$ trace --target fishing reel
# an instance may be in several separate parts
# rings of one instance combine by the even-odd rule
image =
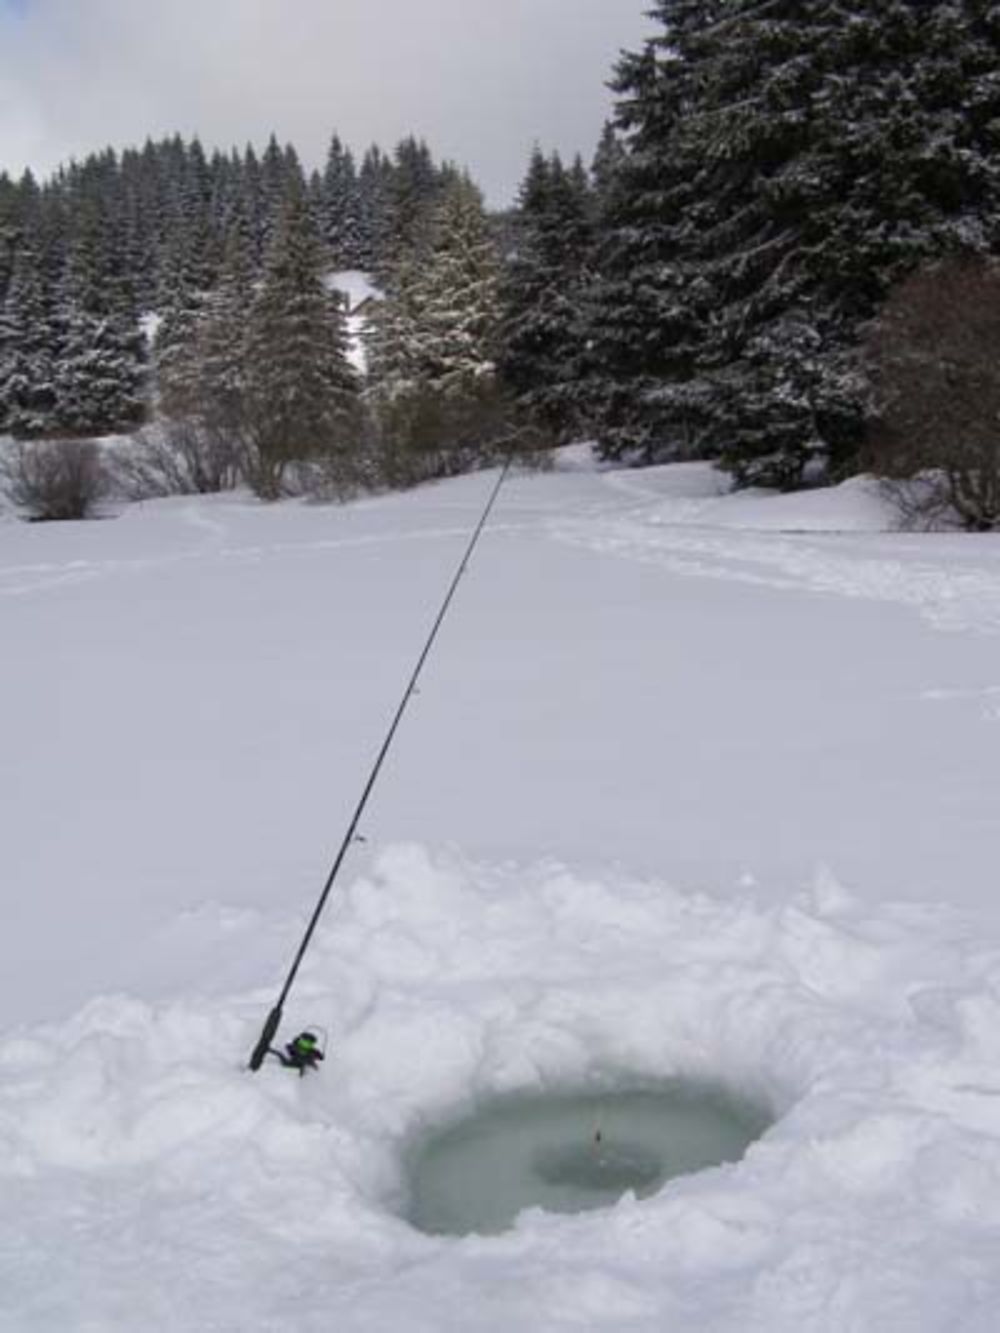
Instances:
[[[281,1049],[270,1047],[267,1053],[278,1059],[284,1067],[298,1070],[300,1077],[305,1075],[307,1070],[318,1069],[320,1064],[325,1058],[327,1042],[326,1030],[318,1027],[317,1031],[323,1035],[320,1039],[312,1029],[303,1030]]]

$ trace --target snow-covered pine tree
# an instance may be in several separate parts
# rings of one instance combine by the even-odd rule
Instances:
[[[323,174],[314,169],[309,175],[306,190],[307,200],[313,227],[321,239],[325,239],[327,228],[327,214],[326,195]]]
[[[296,151],[291,145],[279,146],[276,136],[272,133],[260,162],[260,177],[261,237],[262,253],[266,254],[274,237],[280,226],[287,201],[294,194],[305,195],[306,181]]]
[[[420,312],[422,308],[421,267],[416,255],[403,255],[394,267],[392,292],[375,304],[363,327],[366,369],[362,398],[375,446],[372,469],[376,483],[394,488],[408,485],[422,477],[412,446],[412,438],[417,431],[420,405],[418,358]]]
[[[594,198],[594,213],[599,217],[606,206],[618,170],[624,154],[623,146],[613,123],[609,121],[604,125],[592,163],[590,175]]]
[[[1000,92],[995,75],[1000,55],[1000,18],[993,7],[973,2],[933,5],[847,0],[811,8],[806,24],[792,5],[782,14],[749,11],[733,45],[744,49],[749,68],[767,64],[756,98],[747,100],[748,72],[731,91],[729,121],[772,148],[766,166],[728,207],[730,226],[752,206],[761,224],[730,248],[730,273],[750,251],[760,264],[748,291],[736,290],[720,309],[720,327],[744,353],[727,367],[724,463],[739,480],[793,485],[812,468],[836,477],[854,468],[862,435],[865,388],[858,367],[860,336],[895,281],[929,257],[957,250],[995,251],[1000,237],[1000,179],[995,162]]]
[[[153,346],[156,392],[159,409],[168,416],[183,417],[196,412],[200,394],[197,339],[207,300],[203,269],[187,246],[183,236],[178,234],[163,263],[158,309],[160,320]]]
[[[248,352],[247,347],[248,324],[255,293],[255,271],[251,261],[253,245],[249,220],[241,212],[233,218],[226,240],[219,282],[205,302],[196,332],[197,418],[208,429],[234,437],[242,431],[246,413]]]
[[[74,303],[69,308],[69,318],[64,327],[62,345],[54,376],[56,401],[52,415],[60,433],[82,436],[100,435],[133,429],[144,421],[147,408],[145,393],[146,379],[144,371],[145,341],[140,329],[120,314],[97,315]]]
[[[708,11],[721,7],[696,0],[661,0],[651,14],[664,26],[638,53],[626,53],[619,62],[612,85],[618,96],[615,121],[622,149],[611,179],[601,190],[596,261],[599,275],[587,299],[586,408],[604,457],[649,462],[704,454],[710,447],[704,390],[695,381],[695,355],[710,322],[710,304],[691,309],[691,292],[685,289],[681,239],[690,202],[690,181],[698,164],[682,155],[677,129],[697,97],[690,46]]]
[[[451,181],[429,219],[425,246],[419,254],[404,251],[395,271],[395,285],[375,314],[369,342],[371,387],[368,398],[376,417],[390,479],[399,480],[457,473],[494,457],[510,445],[509,406],[495,373],[501,313],[499,257],[479,191],[466,176]]]
[[[312,225],[304,189],[293,187],[269,249],[262,282],[251,307],[246,333],[244,430],[249,451],[250,483],[263,499],[281,496],[289,464],[310,459],[338,460],[345,472],[354,467],[359,435],[357,378],[348,359],[345,323],[339,304],[325,289],[323,247]]]
[[[243,166],[241,154],[234,149],[227,154],[214,154],[212,164],[213,189],[212,212],[213,224],[221,234],[225,249],[225,240],[234,217],[242,214],[244,227],[248,228],[247,237],[251,236],[249,215],[246,206],[243,178]]]
[[[265,254],[269,248],[282,214],[286,197],[285,158],[276,137],[272,132],[260,161],[260,200],[261,204],[260,237],[262,248]]]
[[[424,266],[421,284],[422,302],[418,346],[420,374],[437,386],[442,394],[462,396],[475,385],[494,380],[500,316],[499,285],[499,259],[479,190],[467,176],[449,182],[430,222],[431,249]]]
[[[387,244],[392,165],[376,144],[372,145],[365,153],[358,175],[358,233],[357,268],[367,272],[374,272],[383,268],[383,259]]]
[[[184,417],[195,412],[200,393],[197,339],[208,296],[217,276],[218,248],[213,235],[210,208],[211,189],[203,153],[194,145],[189,159],[183,144],[172,146],[173,175],[170,190],[172,213],[166,233],[167,245],[160,262],[160,288],[157,304],[160,321],[153,347],[159,408],[169,417]]]
[[[375,304],[364,325],[362,334],[367,368],[368,394],[374,393],[378,398],[395,396],[400,387],[414,380],[417,375],[417,350],[419,342],[419,320],[423,302],[421,278],[422,265],[413,254],[403,256],[395,268],[392,292]]]
[[[116,282],[102,227],[95,214],[88,229],[80,230],[71,248],[57,293],[55,315],[59,338],[54,368],[53,422],[62,433],[83,436],[132,429],[143,421],[146,409],[145,340],[121,284]]]
[[[241,205],[249,220],[253,245],[253,262],[262,263],[265,245],[265,217],[264,194],[260,161],[252,145],[248,144],[244,152],[241,164],[240,186],[239,190]]]
[[[155,299],[157,275],[154,217],[156,204],[148,190],[144,172],[143,155],[133,149],[124,151],[121,160],[119,241],[122,270],[127,277],[136,311],[151,310]]]
[[[323,211],[322,216],[322,236],[329,250],[331,264],[335,269],[344,270],[356,267],[360,258],[360,207],[358,174],[353,155],[335,133],[331,139],[322,180]]]
[[[173,230],[180,235],[186,251],[185,262],[194,284],[199,290],[206,291],[212,287],[221,257],[218,239],[214,231],[211,208],[212,200],[212,184],[209,167],[201,143],[196,139],[185,147],[182,174],[176,198],[176,216],[173,222]]]
[[[811,477],[841,475],[855,466],[862,427],[864,387],[856,366],[862,332],[894,281],[928,257],[959,249],[997,251],[1000,196],[997,153],[1000,118],[1000,10],[975,0],[929,5],[913,0],[829,0],[807,6],[795,0],[744,0],[700,5],[663,0],[653,10],[664,32],[618,67],[619,117],[627,151],[615,174],[603,261],[608,284],[597,312],[595,378],[606,450],[660,460],[692,445],[700,452],[719,452],[737,480],[791,487]]]
[[[811,223],[811,210],[793,202],[788,188],[817,133],[816,100],[826,61],[835,59],[837,24],[848,19],[833,2],[803,6],[795,0],[741,0],[714,11],[691,40],[690,64],[697,77],[698,99],[678,125],[675,137],[682,159],[696,165],[690,176],[685,222],[677,234],[689,307],[710,320],[709,332],[697,353],[694,380],[708,406],[709,447],[731,466],[738,482],[757,481],[787,489],[800,484],[811,465],[822,466],[825,448],[821,426],[825,376],[833,368],[824,311],[804,298],[801,281],[802,223]],[[759,458],[760,470],[745,471],[739,461]]]
[[[503,320],[499,371],[524,416],[555,444],[567,442],[579,420],[581,355],[584,349],[583,309],[591,272],[593,237],[590,188],[581,163],[567,172],[557,154],[548,160],[536,147],[520,192],[513,234],[513,250],[506,267],[502,288]]]
[[[427,144],[411,136],[401,141],[395,149],[389,183],[389,192],[383,253],[379,256],[378,273],[385,285],[391,285],[391,268],[410,252],[420,250],[428,241],[431,215],[440,196],[442,181]]]
[[[0,175],[0,310],[3,305],[12,273],[17,246],[20,235],[20,197],[16,186],[7,173],[3,171]]]
[[[0,318],[0,421],[3,429],[20,438],[42,436],[53,432],[56,398],[54,375],[58,341],[53,319],[51,297],[46,287],[38,254],[29,244],[22,242],[18,249]]]

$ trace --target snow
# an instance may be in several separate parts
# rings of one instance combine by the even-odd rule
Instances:
[[[356,270],[343,270],[327,274],[326,281],[328,290],[341,292],[347,297],[348,311],[346,320],[348,336],[348,356],[355,369],[363,375],[367,369],[367,359],[363,336],[367,320],[363,313],[355,313],[360,305],[370,298],[381,299],[382,293],[372,282],[370,275]]]
[[[276,1066],[245,1070],[367,772],[492,479],[483,475],[344,506],[255,505],[242,495],[148,502],[101,523],[0,526],[0,714],[4,929],[0,949],[0,1330],[133,1330],[659,1330],[993,1330],[1000,1287],[1000,911],[995,898],[1000,547],[994,537],[897,534],[868,483],[792,497],[724,495],[718,475],[698,465],[623,473],[596,469],[576,450],[548,474],[512,478],[460,590],[285,1013],[284,1036],[315,1023],[330,1042],[323,1072],[299,1080]],[[413,1138],[491,1094],[674,1076],[718,1079],[772,1108],[776,1123],[740,1162],[673,1182],[653,1199],[573,1218],[528,1211],[502,1238],[423,1237],[401,1220],[404,1151]]]
[[[156,337],[163,320],[163,316],[154,310],[141,314],[139,321],[139,326],[148,345],[152,346],[155,342]]]
[[[343,270],[327,274],[326,281],[328,290],[336,290],[347,296],[349,312],[353,310],[364,301],[372,297],[379,298],[381,294],[369,275],[359,270]]]

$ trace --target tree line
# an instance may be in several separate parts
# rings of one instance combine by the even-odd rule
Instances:
[[[541,460],[551,439],[519,404],[500,371],[511,288],[507,278],[510,220],[488,214],[479,190],[466,172],[435,160],[426,144],[408,137],[388,156],[372,148],[357,171],[350,151],[334,135],[324,172],[305,177],[294,150],[271,142],[259,165],[254,155],[206,158],[199,144],[174,139],[118,158],[110,151],[63,172],[47,184],[2,182],[5,286],[0,329],[0,424],[20,441],[126,432],[153,418],[157,428],[116,454],[116,470],[133,491],[211,490],[245,480],[266,499],[303,486],[338,494],[455,473],[513,452]],[[330,278],[345,267],[369,272],[383,292],[366,321],[363,371],[348,345],[348,313]],[[589,209],[589,180],[580,162],[568,173],[554,156],[545,170],[569,183],[579,209]],[[42,457],[38,447],[17,452],[19,466]]]
[[[28,172],[17,183],[0,174],[0,428],[20,437],[93,434],[128,429],[149,412],[149,349],[139,321],[155,314],[166,360],[197,323],[201,311],[227,275],[237,244],[249,271],[262,270],[290,205],[304,205],[323,265],[379,272],[415,204],[455,174],[452,168],[435,164],[426,145],[409,138],[389,156],[373,145],[358,167],[350,150],[334,134],[324,169],[306,176],[294,148],[271,139],[265,151],[206,155],[200,143],[174,138],[117,154],[109,149],[63,169],[40,186]]]
[[[958,327],[947,294],[962,271],[966,329],[986,302],[1000,229],[1000,10],[983,0],[928,5],[915,0],[656,0],[653,37],[615,67],[616,109],[589,167],[535,149],[511,216],[490,216],[472,179],[410,138],[388,155],[372,148],[360,166],[335,135],[325,168],[306,177],[291,147],[206,158],[199,145],[173,140],[120,156],[103,153],[45,183],[0,181],[0,423],[20,436],[126,429],[150,412],[150,377],[137,317],[154,310],[160,322],[152,352],[157,411],[189,445],[205,484],[240,473],[264,494],[279,493],[301,464],[338,490],[456,472],[515,449],[532,458],[572,438],[593,438],[604,457],[638,465],[684,458],[714,458],[738,483],[792,488],[842,478],[873,464],[897,476],[933,466],[933,450],[907,454],[894,413],[920,389],[939,398],[921,417],[947,421],[948,378],[927,374],[928,345]],[[339,267],[374,272],[384,294],[367,324],[367,370],[360,374],[347,357],[345,314],[324,286],[323,274]],[[980,430],[970,466],[1000,468]]]

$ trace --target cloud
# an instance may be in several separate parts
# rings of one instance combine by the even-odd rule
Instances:
[[[172,133],[199,134],[207,148],[263,143],[271,131],[296,145],[308,165],[320,164],[333,129],[358,150],[375,140],[388,148],[408,132],[425,136],[437,154],[467,164],[495,203],[507,202],[523,173],[532,143],[589,155],[612,102],[604,85],[620,48],[635,48],[649,29],[642,0],[317,0],[29,0],[20,14],[0,3],[0,165],[17,174],[28,164],[37,174],[110,143],[119,147]]]

